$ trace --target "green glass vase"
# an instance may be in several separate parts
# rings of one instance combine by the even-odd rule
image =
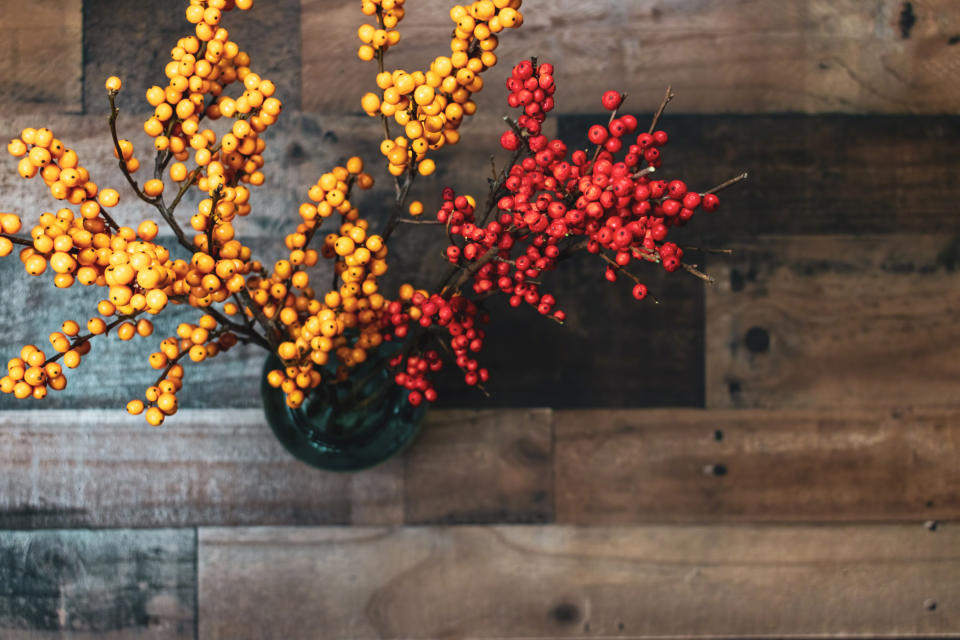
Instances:
[[[347,381],[333,385],[323,384],[308,394],[301,407],[292,410],[286,403],[283,391],[267,383],[267,373],[282,368],[281,360],[271,354],[264,365],[261,390],[266,419],[278,440],[293,456],[307,464],[323,470],[346,472],[362,470],[383,462],[403,450],[416,436],[426,409],[425,405],[415,407],[406,400],[408,391],[397,385],[385,365],[393,345],[383,345],[380,353],[355,367]],[[324,374],[332,376],[333,371],[325,370]]]

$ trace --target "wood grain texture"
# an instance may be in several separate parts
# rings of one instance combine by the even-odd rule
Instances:
[[[667,3],[645,0],[625,2],[560,0],[525,3],[523,27],[502,34],[497,54],[502,63],[484,76],[488,89],[479,95],[480,108],[504,109],[502,83],[513,64],[532,55],[556,64],[559,108],[566,113],[597,111],[601,92],[613,88],[627,92],[634,107],[652,112],[669,83],[681,97],[674,109],[688,113],[761,112],[940,113],[960,109],[960,93],[952,81],[960,67],[960,49],[953,37],[960,32],[960,19],[950,0],[923,0],[907,3],[897,0],[814,0],[746,0],[733,4],[716,0],[685,0]],[[341,112],[357,110],[360,96],[374,86],[375,65],[358,61],[356,29],[364,20],[357,7],[334,0],[302,0],[303,105],[307,110]],[[408,18],[399,25],[402,41],[387,54],[387,68],[425,69],[437,55],[449,55],[449,2],[426,0],[408,9]]]
[[[83,61],[81,0],[35,0],[27,3],[4,0],[0,8],[0,109],[28,110],[32,112],[79,112],[82,108]]]
[[[149,428],[141,420],[118,411],[46,411],[0,411],[0,448],[7,463],[0,467],[0,529],[83,527],[233,525],[399,524],[405,522],[543,522],[552,518],[552,423],[550,410],[483,411],[429,411],[419,436],[407,453],[376,468],[353,474],[322,472],[302,464],[280,447],[259,410],[181,411],[160,429]]]
[[[960,533],[949,526],[932,533],[920,526],[756,527],[717,526],[705,527],[580,528],[551,526],[372,529],[201,529],[199,537],[199,601],[200,637],[216,639],[303,637],[304,630],[315,630],[325,638],[450,638],[665,637],[930,636],[955,632],[959,622],[955,601],[960,595]]]
[[[103,82],[110,75],[121,75],[125,85],[117,103],[124,109],[132,109],[142,113],[153,112],[143,96],[151,85],[165,83],[164,67],[170,60],[170,52],[180,38],[195,34],[194,26],[186,21],[184,11],[186,5],[178,0],[156,0],[132,3],[124,0],[83,1],[83,60],[85,113],[100,113],[107,105]],[[233,11],[225,15],[222,24],[229,30],[231,39],[250,55],[252,70],[276,85],[278,95],[288,108],[297,109],[300,103],[300,34],[298,26],[300,15],[300,0],[272,0],[255,4],[250,11]],[[227,90],[229,95],[239,95],[242,91]]]
[[[541,523],[553,520],[553,430],[551,410],[542,409],[480,412],[433,412],[422,436],[404,455],[404,500],[405,522],[414,524],[437,523]]]
[[[960,471],[955,463],[960,452],[960,411],[924,409],[898,411],[850,409],[846,410],[735,410],[563,411],[555,412],[556,522],[578,524],[621,524],[651,522],[837,522],[954,520],[960,518]]]
[[[129,638],[157,640],[194,638],[196,601],[196,540],[194,530],[110,530],[106,531],[76,531],[0,532],[0,635],[8,640],[85,639],[112,639]]]
[[[0,469],[0,528],[160,526],[259,524],[302,524],[393,523],[402,521],[402,462],[398,459],[361,474],[324,473],[304,465],[283,450],[265,422],[262,411],[183,411],[160,429],[150,429],[141,419],[118,412],[71,412],[50,410],[33,412],[0,411],[0,447],[7,462]]]
[[[719,282],[707,290],[707,398],[709,408],[746,407],[785,408],[956,406],[960,403],[956,382],[960,377],[960,327],[955,320],[960,308],[957,240],[949,236],[844,236],[813,238],[779,238],[738,246],[730,259],[717,260],[710,270]]]

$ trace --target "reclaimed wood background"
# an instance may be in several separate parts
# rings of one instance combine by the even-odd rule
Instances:
[[[960,256],[960,9],[953,0],[550,0],[527,0],[525,27],[506,36],[462,146],[444,151],[437,177],[418,184],[416,195],[431,207],[442,185],[481,194],[504,107],[502,83],[512,62],[534,54],[557,65],[558,109],[548,131],[578,145],[599,115],[599,93],[619,87],[642,118],[655,109],[668,83],[677,94],[661,124],[671,133],[664,169],[705,188],[747,169],[751,180],[724,194],[721,212],[695,220],[683,241],[736,252],[698,260],[717,282],[709,287],[683,274],[649,276],[662,304],[633,304],[625,288],[604,283],[601,266],[585,259],[552,278],[571,316],[564,328],[497,306],[486,359],[494,373],[490,400],[449,383],[414,447],[383,466],[354,476],[316,472],[288,456],[268,432],[258,403],[261,353],[239,350],[197,369],[179,415],[157,431],[119,409],[151,380],[139,344],[99,343],[65,390],[40,403],[0,400],[0,637],[16,639],[173,638],[960,637]],[[117,184],[105,125],[104,77],[122,71],[121,126],[136,142],[144,109],[143,91],[159,79],[169,48],[184,31],[183,0],[0,0],[0,135],[12,136],[25,126],[49,126],[79,153],[99,184]],[[259,0],[251,14],[230,16],[231,32],[278,87],[287,107],[270,140],[260,206],[240,231],[271,260],[305,190],[333,161],[371,149],[379,129],[358,110],[358,97],[371,86],[370,68],[354,58],[360,11],[354,0]],[[0,261],[0,354],[43,339],[64,317],[87,318],[97,301],[81,287],[58,293],[9,259]],[[391,64],[413,70],[447,47],[449,0],[411,0]],[[396,237],[396,271],[422,281],[438,270],[439,237],[403,228]],[[0,176],[0,209],[32,216],[53,206],[40,184],[19,180],[10,161]],[[390,186],[384,179],[361,203],[376,220]],[[144,212],[128,198],[116,211],[122,223],[135,223]]]

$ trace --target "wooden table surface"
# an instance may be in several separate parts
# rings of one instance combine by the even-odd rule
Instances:
[[[502,81],[512,62],[533,54],[557,64],[558,114],[547,130],[575,144],[598,116],[600,92],[621,87],[635,113],[652,113],[669,82],[678,94],[661,124],[670,132],[667,169],[706,188],[746,169],[752,178],[724,196],[720,213],[695,219],[684,241],[697,247],[732,247],[734,255],[697,258],[717,282],[648,274],[661,304],[636,305],[587,260],[551,279],[571,315],[564,328],[497,306],[485,361],[494,373],[489,401],[449,382],[410,450],[378,468],[357,474],[330,474],[306,467],[286,454],[266,427],[257,393],[263,353],[241,350],[189,371],[180,414],[155,430],[119,409],[151,379],[139,345],[100,344],[63,391],[40,403],[0,398],[0,636],[14,640],[146,638],[429,638],[960,637],[960,227],[960,87],[960,11],[951,0],[893,1],[527,0],[525,27],[507,35],[462,146],[445,151],[437,179],[417,186],[430,208],[442,184],[481,194],[502,107]],[[137,141],[143,91],[157,81],[169,48],[184,31],[181,0],[132,3],[121,0],[0,1],[0,135],[13,136],[24,126],[49,126],[79,153],[102,185],[116,178],[104,123],[103,77],[124,72],[121,125]],[[269,142],[262,209],[240,231],[254,248],[273,252],[306,188],[337,159],[372,147],[380,133],[355,104],[370,83],[369,68],[353,58],[358,3],[335,0],[259,0],[251,16],[230,16],[231,32],[278,87],[287,107]],[[97,296],[81,287],[56,293],[45,279],[27,279],[14,258],[0,261],[0,355],[41,340],[64,318],[90,316]],[[447,47],[449,2],[411,0],[394,63],[411,70]],[[54,205],[38,184],[18,179],[8,158],[0,180],[0,209],[32,216]],[[442,241],[404,231],[396,240],[397,271],[427,280]],[[390,185],[383,180],[363,202],[373,218]],[[128,200],[116,210],[121,223],[136,223],[144,212]]]

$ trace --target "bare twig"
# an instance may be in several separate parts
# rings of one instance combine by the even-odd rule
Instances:
[[[160,197],[150,197],[144,194],[126,167],[119,141],[116,124],[119,112],[115,99],[117,91],[107,91],[111,109],[108,121],[115,149],[118,156],[120,170],[135,193],[141,200],[156,207],[161,215],[175,234],[179,244],[191,252],[195,250],[194,246],[186,237],[183,231],[163,202]],[[119,228],[101,208],[101,212],[108,224],[112,223],[115,229]]]
[[[16,244],[28,247],[33,247],[35,242],[20,237],[4,233],[0,233],[0,236],[9,240],[14,244]]]
[[[685,263],[681,262],[681,266],[688,272],[699,278],[704,281],[711,284],[715,282],[714,278],[702,272],[697,269],[697,265],[692,265]]]
[[[749,173],[744,172],[704,192],[703,195],[715,193],[747,179]]]
[[[663,99],[653,118],[650,126],[648,130],[648,134],[653,134],[659,119],[663,113],[668,103],[673,99],[674,95],[672,91],[672,87],[668,85]]]
[[[724,249],[702,248],[690,246],[682,247],[686,251],[691,251],[704,253],[725,254],[732,254],[735,252],[731,249]]]

